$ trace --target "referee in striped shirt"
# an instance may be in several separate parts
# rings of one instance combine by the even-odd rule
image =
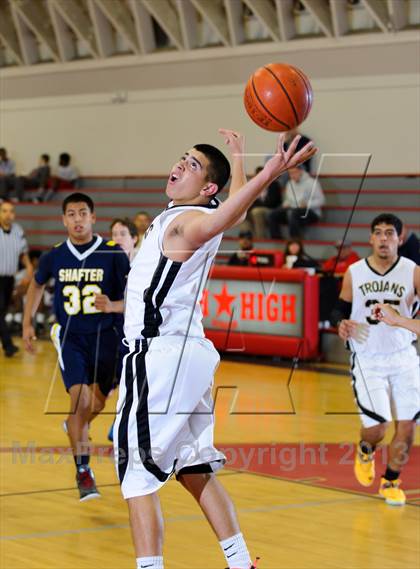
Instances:
[[[12,295],[14,287],[14,277],[18,270],[20,259],[28,272],[28,278],[32,278],[33,269],[28,256],[28,245],[22,227],[14,222],[15,218],[15,209],[13,204],[5,201],[0,204],[0,336],[5,356],[12,357],[19,349],[13,344],[5,319],[7,311]]]

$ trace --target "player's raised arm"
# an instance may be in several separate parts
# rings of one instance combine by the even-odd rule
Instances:
[[[197,215],[186,217],[182,229],[185,246],[195,249],[213,237],[232,227],[246,212],[261,192],[283,172],[306,161],[316,153],[317,149],[311,141],[300,150],[296,151],[300,136],[296,136],[286,152],[284,148],[285,134],[283,133],[278,138],[276,153],[265,165],[263,170],[228,197],[214,214],[210,216]]]
[[[245,171],[244,150],[245,139],[241,133],[227,129],[219,129],[219,133],[223,136],[225,144],[230,148],[232,164],[231,179],[228,195],[232,196],[246,184],[247,180]]]
[[[32,277],[26,296],[22,326],[22,337],[25,349],[30,353],[34,353],[34,349],[33,340],[36,340],[36,335],[32,324],[32,320],[36,313],[44,293],[45,284],[38,284],[33,276]]]

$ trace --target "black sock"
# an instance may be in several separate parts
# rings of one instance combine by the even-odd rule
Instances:
[[[372,445],[369,443],[362,440],[361,440],[359,444],[359,446],[361,450],[364,454],[371,454],[375,451],[376,447],[376,445]]]
[[[398,471],[393,470],[388,466],[387,465],[386,471],[384,475],[384,478],[388,481],[393,481],[398,479],[399,477],[400,472]]]
[[[74,455],[74,459],[76,467],[77,468],[79,468],[81,466],[87,466],[89,463],[90,456],[88,455]]]

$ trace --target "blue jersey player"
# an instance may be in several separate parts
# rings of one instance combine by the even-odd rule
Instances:
[[[54,307],[57,323],[53,327],[51,336],[58,353],[58,358],[64,383],[71,400],[71,408],[66,424],[77,470],[76,479],[82,501],[99,496],[92,471],[89,466],[88,433],[89,424],[105,406],[106,398],[114,386],[121,336],[119,332],[119,320],[122,316],[124,293],[129,266],[129,260],[121,248],[115,243],[93,234],[93,226],[96,220],[93,203],[89,196],[74,192],[63,201],[63,222],[68,232],[68,239],[43,255],[28,291],[23,324],[23,338],[26,349],[30,352],[34,351],[33,342],[35,335],[31,321],[40,303],[45,285],[51,277],[55,279]],[[105,309],[103,299],[107,300]]]

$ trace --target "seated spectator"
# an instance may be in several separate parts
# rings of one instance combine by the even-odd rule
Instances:
[[[283,237],[280,228],[280,224],[288,224],[291,238],[300,238],[304,227],[309,223],[313,223],[319,220],[322,212],[321,208],[325,200],[320,183],[309,175],[303,168],[299,167],[288,170],[290,178],[286,185],[285,196],[282,206],[269,213],[269,225],[271,237],[278,239]]]
[[[130,262],[132,261],[135,255],[135,247],[138,241],[138,235],[136,225],[128,218],[124,218],[122,219],[118,218],[113,220],[110,227],[112,240],[116,242],[123,250],[129,258]]]
[[[402,256],[410,259],[420,266],[420,242],[416,234],[412,232],[410,233],[406,225],[403,225],[401,236],[402,242],[398,249],[399,256]]]
[[[248,231],[241,231],[239,234],[239,250],[232,254],[228,261],[228,265],[233,266],[248,266],[249,262],[249,257],[253,250],[253,236],[252,232]]]
[[[15,189],[15,164],[8,156],[6,148],[0,148],[0,202],[4,199],[9,199],[11,191]]]
[[[287,269],[298,268],[311,268],[318,269],[319,267],[317,261],[310,257],[305,251],[302,242],[298,239],[292,239],[287,242],[284,252],[285,263],[282,267]]]
[[[270,211],[280,206],[282,201],[281,190],[280,184],[276,181],[274,181],[266,188],[264,190],[260,196],[252,205],[247,214],[247,221],[249,221],[252,226],[253,234],[256,238],[264,239],[269,237],[268,222],[268,215]],[[260,166],[256,168],[254,175],[257,175],[263,168]]]
[[[322,271],[325,273],[329,273],[339,275],[343,275],[349,266],[360,259],[359,255],[354,251],[352,249],[352,244],[350,240],[346,239],[337,241],[335,245],[338,251],[337,255],[331,257],[323,262],[322,267]]]
[[[71,155],[65,152],[59,155],[59,160],[56,175],[52,179],[51,187],[41,196],[42,201],[49,201],[57,190],[62,189],[70,189],[78,187],[79,177],[77,169],[71,165]]]
[[[16,189],[15,201],[22,201],[25,196],[25,190],[36,190],[31,196],[31,198],[34,203],[38,203],[46,190],[50,176],[50,158],[48,154],[41,154],[38,167],[31,171],[28,176],[19,176],[16,180],[15,191]]]
[[[138,240],[135,248],[134,255],[135,256],[139,250],[146,232],[149,227],[152,220],[150,216],[147,212],[143,211],[139,211],[134,218],[134,223],[137,229],[138,235]]]

